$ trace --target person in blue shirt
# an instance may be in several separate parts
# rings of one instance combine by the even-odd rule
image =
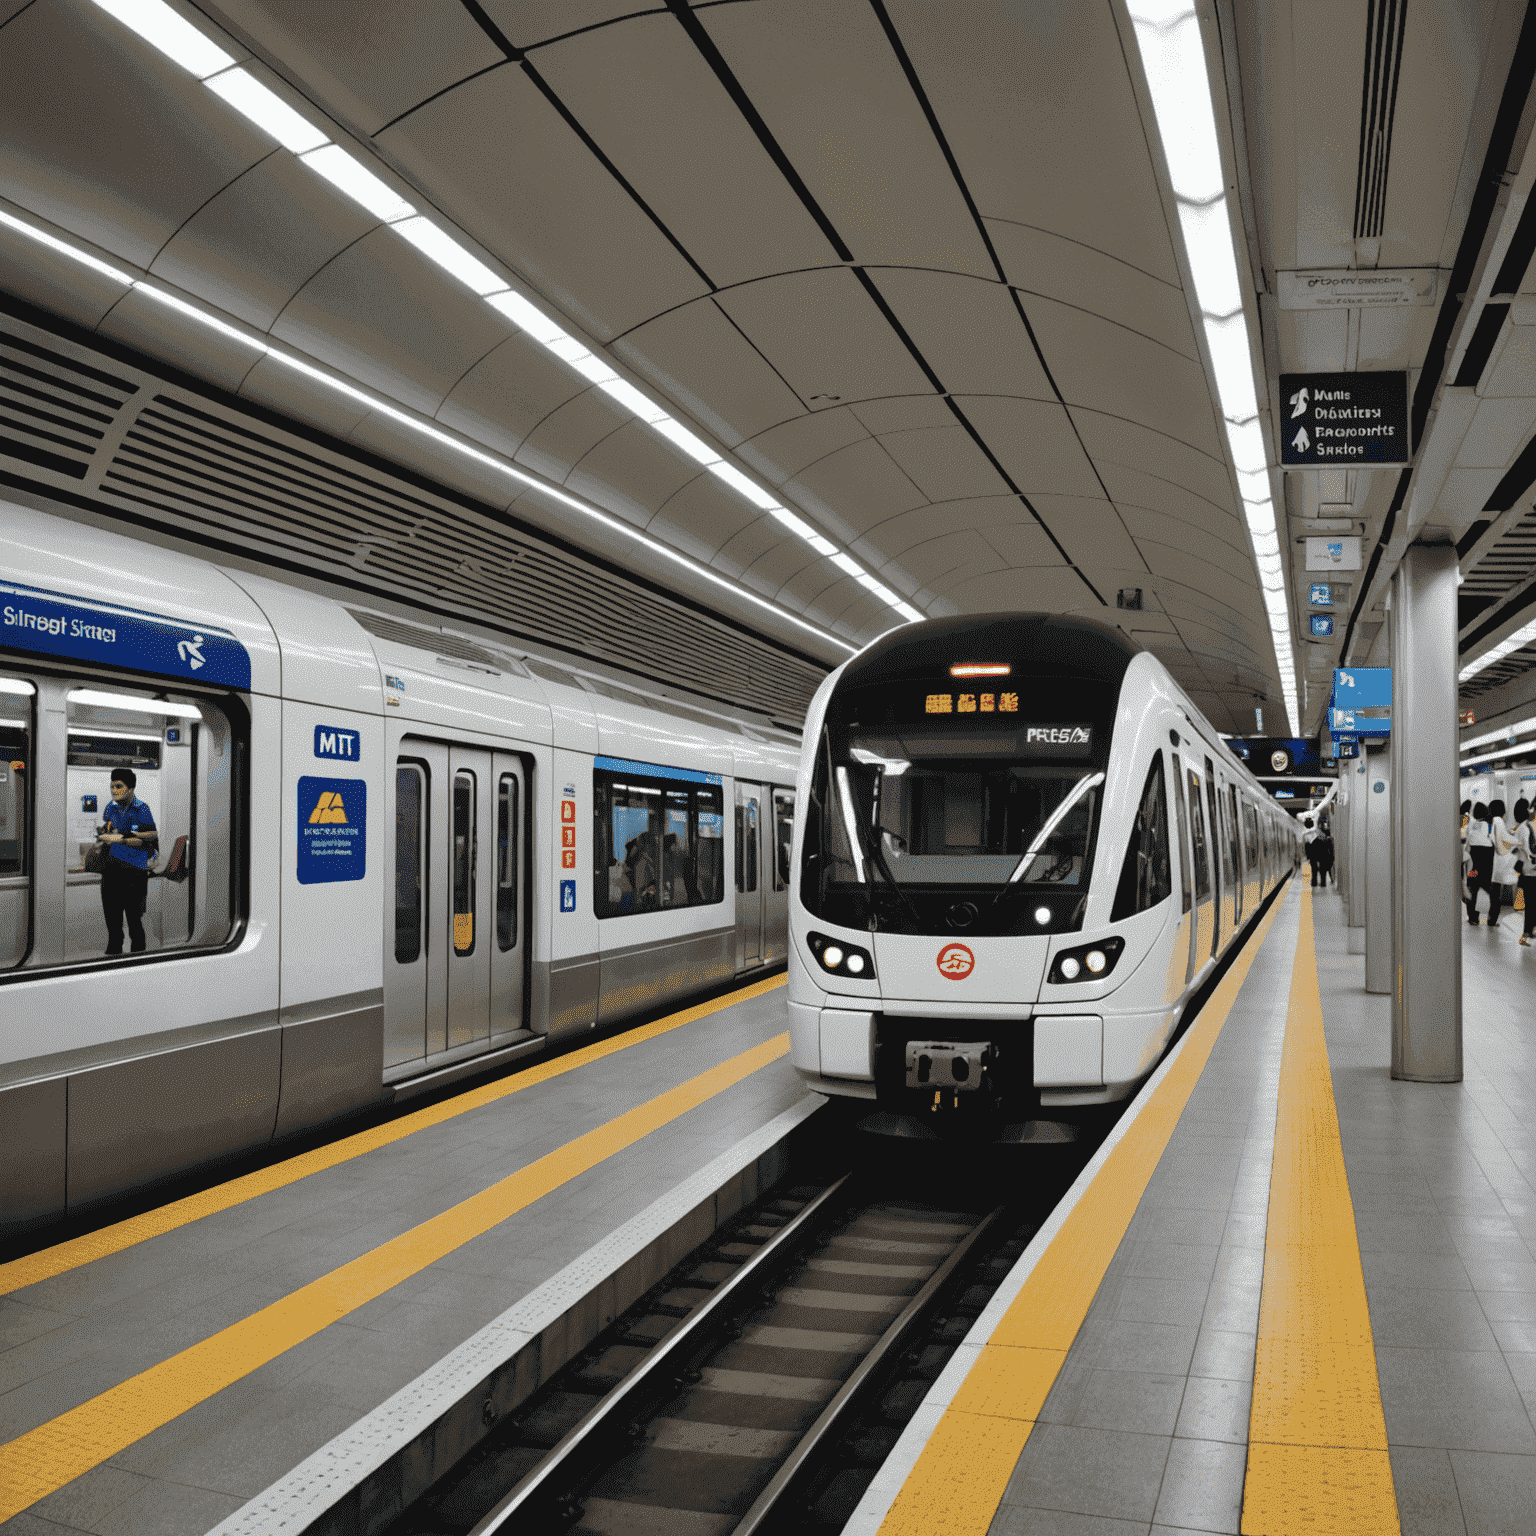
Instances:
[[[112,770],[110,787],[112,800],[104,812],[104,824],[98,840],[108,848],[101,879],[101,899],[108,937],[107,956],[123,953],[123,926],[126,918],[132,953],[144,952],[146,943],[142,920],[146,902],[150,860],[158,844],[158,834],[150,807],[136,796],[136,774],[126,767]]]

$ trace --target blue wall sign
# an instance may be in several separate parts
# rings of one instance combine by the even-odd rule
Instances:
[[[296,870],[299,884],[312,884],[362,880],[365,876],[366,850],[366,780],[303,776],[298,780],[298,837]]]
[[[322,758],[333,758],[353,762],[360,761],[361,738],[359,732],[326,725],[316,725],[314,729],[314,756]]]
[[[574,913],[577,907],[576,886],[576,880],[567,879],[560,881],[560,912],[565,913]]]
[[[0,645],[21,650],[244,689],[250,688],[250,660],[244,646],[228,631],[124,607],[0,581]]]
[[[1351,709],[1386,708],[1392,704],[1391,667],[1353,667],[1336,669],[1334,673],[1333,704],[1338,708]]]
[[[1333,600],[1331,588],[1327,583],[1312,583],[1309,588],[1308,603],[1314,606],[1333,606]]]
[[[721,775],[690,769],[655,765],[636,761],[603,756],[595,758],[595,768],[602,770],[636,776],[671,779],[682,781],[718,785],[722,783]]]
[[[1334,630],[1334,619],[1332,615],[1315,614],[1310,616],[1310,631],[1313,637],[1323,638],[1332,637]]]

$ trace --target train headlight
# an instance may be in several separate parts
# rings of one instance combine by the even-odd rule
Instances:
[[[1047,926],[1051,922],[1052,912],[1050,908],[1045,906],[1040,906],[1035,909],[1033,916],[1037,926]]]
[[[824,972],[865,980],[874,979],[875,971],[872,956],[867,950],[832,939],[824,935],[813,932],[807,935],[807,943]]]
[[[1113,970],[1124,949],[1124,939],[1115,936],[1060,952],[1055,956],[1048,972],[1047,981],[1054,984],[1065,984],[1080,980],[1087,982],[1101,980]]]

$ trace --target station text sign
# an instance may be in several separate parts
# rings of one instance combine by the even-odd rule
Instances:
[[[1283,466],[1324,468],[1345,465],[1404,465],[1409,459],[1407,385],[1404,371],[1377,372],[1289,374],[1280,375],[1281,413],[1278,428]]]

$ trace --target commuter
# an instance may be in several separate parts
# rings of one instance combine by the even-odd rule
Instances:
[[[108,848],[101,876],[101,899],[108,940],[106,955],[120,955],[123,951],[123,926],[126,918],[132,954],[147,949],[142,920],[146,902],[151,853],[158,847],[158,832],[149,806],[136,796],[136,775],[130,768],[113,769],[110,782],[111,802],[104,810],[104,823],[97,840]]]
[[[1497,917],[1499,897],[1495,894],[1492,882],[1494,852],[1491,838],[1489,809],[1484,803],[1478,803],[1473,808],[1468,826],[1466,842],[1471,867],[1468,872],[1466,905],[1469,924],[1477,927],[1480,921],[1477,910],[1477,903],[1480,892],[1487,890],[1490,904],[1490,922]]]
[[[1319,860],[1323,885],[1327,886],[1334,873],[1335,848],[1330,829],[1324,828],[1317,845],[1321,851]]]
[[[1489,928],[1496,928],[1502,904],[1506,901],[1512,902],[1512,887],[1516,877],[1515,844],[1513,834],[1506,819],[1506,805],[1500,798],[1489,803],[1490,835],[1494,853]]]
[[[1523,930],[1519,939],[1520,946],[1529,946],[1532,934],[1536,931],[1536,824],[1532,820],[1532,806],[1525,798],[1516,801],[1513,813],[1516,823],[1514,830],[1516,869],[1519,889],[1523,903]]]
[[[1304,819],[1303,845],[1305,856],[1309,862],[1311,873],[1311,887],[1318,887],[1321,855],[1320,843],[1321,835],[1310,816]]]

